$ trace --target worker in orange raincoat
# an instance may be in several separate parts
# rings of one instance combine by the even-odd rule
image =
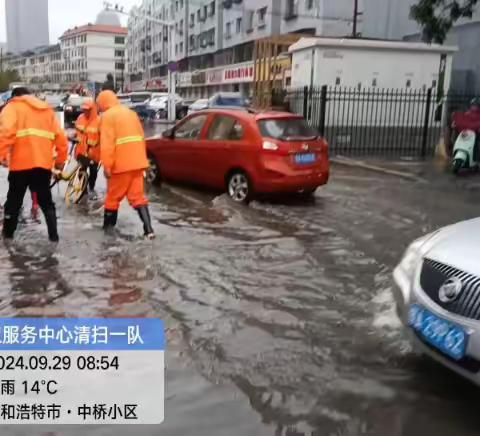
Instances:
[[[77,160],[82,161],[89,167],[88,196],[89,200],[94,200],[98,197],[95,191],[95,186],[97,178],[100,159],[100,136],[99,134],[100,120],[95,102],[92,100],[86,100],[81,107],[83,113],[78,118],[75,125],[77,133],[77,138],[78,144],[76,150],[75,156]]]
[[[105,90],[100,93],[97,99],[99,110],[103,113],[100,128],[101,159],[108,182],[107,198],[105,202],[104,229],[108,230],[116,226],[119,204],[126,196],[132,208],[136,209],[143,223],[145,236],[150,239],[154,239],[154,233],[151,223],[147,199],[144,192],[144,172],[148,167],[148,163],[143,128],[137,114],[121,104],[113,91]]]
[[[0,119],[0,159],[5,166],[9,161],[9,188],[4,209],[3,237],[7,239],[13,238],[17,225],[20,211],[27,188],[36,193],[39,205],[45,217],[50,240],[55,242],[59,240],[57,229],[57,222],[55,205],[52,199],[50,188],[51,175],[53,166],[58,169],[62,169],[67,157],[67,139],[55,114],[48,104],[30,95],[26,88],[15,90],[17,96],[12,99],[2,112]]]

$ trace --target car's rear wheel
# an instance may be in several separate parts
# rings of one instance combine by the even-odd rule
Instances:
[[[252,185],[248,176],[245,172],[238,170],[231,172],[227,179],[227,191],[229,196],[234,202],[248,204],[252,197],[253,193]]]
[[[153,185],[158,186],[161,184],[161,177],[160,170],[156,161],[152,156],[148,157],[149,166],[146,171],[145,174],[145,181],[149,184]]]

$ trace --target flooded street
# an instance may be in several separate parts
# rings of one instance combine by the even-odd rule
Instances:
[[[227,436],[260,435],[285,436],[373,436],[478,435],[477,389],[435,364],[412,353],[396,317],[391,294],[391,272],[409,241],[438,227],[478,215],[478,199],[473,193],[465,194],[362,170],[334,166],[330,184],[316,193],[315,201],[306,202],[290,199],[255,201],[248,207],[233,205],[225,195],[190,188],[168,185],[150,190],[151,212],[157,239],[152,243],[143,240],[137,214],[124,203],[119,218],[118,235],[104,236],[101,229],[103,212],[99,204],[67,209],[55,188],[61,243],[55,248],[48,246],[45,226],[29,223],[21,227],[12,246],[0,249],[0,316],[5,317],[31,316],[62,317],[158,317],[166,321],[167,353],[165,423],[158,427],[1,427],[2,436],[59,435],[98,435]],[[0,170],[2,203],[6,193],[6,170]],[[104,191],[103,179],[98,191]]]

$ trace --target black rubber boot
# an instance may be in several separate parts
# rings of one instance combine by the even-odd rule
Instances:
[[[56,210],[54,209],[48,209],[44,211],[43,211],[45,218],[47,226],[48,231],[49,239],[52,242],[58,242],[59,240],[59,236],[57,230],[57,221]]]
[[[118,211],[111,210],[105,209],[104,216],[104,221],[103,228],[105,231],[112,230],[115,226],[117,222],[118,212]]]
[[[5,239],[13,239],[17,226],[18,222],[18,215],[10,214],[5,214],[4,217],[2,234]]]
[[[143,224],[144,228],[144,235],[149,239],[154,239],[155,235],[154,236],[154,231],[151,224],[151,220],[149,212],[148,206],[141,206],[136,209]]]

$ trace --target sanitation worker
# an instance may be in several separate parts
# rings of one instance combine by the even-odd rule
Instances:
[[[78,144],[76,150],[75,156],[77,160],[89,167],[88,196],[89,200],[97,200],[97,195],[95,191],[95,186],[97,178],[100,159],[100,138],[99,133],[100,119],[95,102],[92,100],[87,100],[81,105],[82,113],[78,118],[75,125],[77,133],[77,138]]]
[[[136,113],[121,104],[113,91],[105,90],[100,93],[97,99],[98,108],[103,113],[100,128],[101,161],[104,167],[105,176],[108,181],[107,195],[105,200],[104,225],[105,230],[111,229],[116,225],[119,205],[126,196],[132,208],[136,209],[143,224],[145,236],[149,239],[153,239],[154,235],[148,207],[148,201],[144,192],[144,172],[148,165],[143,127]]]
[[[55,114],[48,104],[32,96],[26,88],[16,89],[15,95],[3,110],[0,119],[0,160],[6,166],[8,162],[10,172],[8,177],[9,188],[4,209],[3,238],[12,239],[18,223],[19,214],[27,188],[36,194],[39,205],[45,217],[48,230],[49,239],[54,242],[58,242],[57,222],[55,205],[51,197],[50,185],[52,166],[61,170],[67,157],[67,139]]]

